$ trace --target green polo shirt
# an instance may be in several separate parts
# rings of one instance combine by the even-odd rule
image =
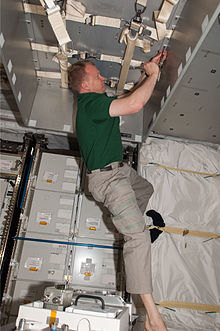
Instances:
[[[105,93],[101,94],[97,93],[84,93],[78,95],[78,108],[76,122],[76,133],[80,148],[81,155],[86,165],[88,170],[92,170],[105,167],[107,165],[113,162],[120,161],[123,159],[122,152],[122,145],[119,127],[119,117],[111,117],[109,114],[109,109],[111,102],[117,97],[108,97]]]

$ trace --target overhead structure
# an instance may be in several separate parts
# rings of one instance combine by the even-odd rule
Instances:
[[[128,3],[124,0],[111,2],[111,7],[108,3],[98,6],[95,0],[91,1],[86,0],[78,1],[72,0],[56,2],[52,0],[32,0],[17,3],[1,1],[2,12],[8,13],[3,18],[0,42],[2,60],[24,124],[29,127],[56,131],[68,134],[72,132],[71,120],[73,96],[68,87],[68,66],[80,59],[92,59],[105,78],[110,95],[120,94],[134,86],[140,77],[141,64],[151,59],[160,50],[167,49],[168,57],[162,69],[160,78],[150,102],[145,107],[143,111],[129,118],[125,117],[121,123],[121,133],[124,138],[131,141],[144,141],[150,133],[178,136],[186,138],[217,143],[219,139],[216,123],[212,118],[218,117],[217,106],[219,98],[217,76],[219,69],[217,36],[218,32],[219,1],[214,0],[208,4],[205,0],[200,1],[199,7],[196,1],[178,0],[136,0]],[[196,124],[197,115],[203,123],[201,131]],[[210,88],[200,83],[206,80],[208,74]],[[198,103],[194,111],[189,110],[194,102]],[[206,75],[201,77],[204,64],[206,68]],[[183,100],[188,100],[187,108],[183,105]],[[14,40],[21,40],[18,46]],[[22,72],[17,69],[23,65]],[[10,30],[7,22],[10,22]]]

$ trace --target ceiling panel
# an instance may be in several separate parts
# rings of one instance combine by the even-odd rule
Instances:
[[[207,0],[180,0],[174,8],[165,27],[174,31],[171,38],[165,38],[160,41],[154,41],[148,37],[145,30],[140,39],[146,38],[151,41],[151,47],[149,53],[144,53],[141,48],[136,47],[132,59],[140,62],[149,61],[165,45],[168,51],[168,56],[162,70],[161,77],[157,84],[152,97],[142,112],[133,116],[125,117],[121,122],[121,132],[133,139],[143,139],[152,132],[163,135],[167,135],[214,142],[220,142],[218,129],[219,115],[219,71],[219,56],[220,52],[218,15],[220,11],[219,6],[219,0],[214,0],[207,2]],[[21,19],[23,16],[23,41],[32,57],[32,62],[28,73],[23,62],[25,58],[12,47],[14,56],[18,61],[18,71],[24,85],[28,74],[34,73],[35,84],[33,89],[33,82],[26,87],[27,91],[31,90],[29,96],[25,96],[23,100],[30,98],[31,94],[36,93],[33,101],[28,103],[29,111],[22,105],[18,103],[16,86],[12,88],[19,109],[27,125],[57,131],[64,132],[71,121],[73,97],[69,89],[62,89],[60,79],[45,78],[39,77],[39,71],[51,73],[60,73],[59,66],[54,60],[55,52],[31,50],[32,42],[46,46],[58,46],[57,40],[46,15],[22,13],[22,1],[18,1],[20,8],[12,1],[14,5],[11,12],[18,10]],[[81,2],[86,8],[86,13],[121,19],[120,28],[92,25],[66,20],[66,26],[72,42],[67,46],[79,52],[87,52],[109,84],[110,79],[119,79],[121,68],[121,64],[115,62],[99,60],[101,54],[116,56],[122,59],[126,47],[125,43],[119,43],[119,37],[124,27],[128,26],[131,20],[135,15],[135,0],[82,0]],[[163,0],[148,0],[146,9],[142,15],[143,23],[148,26],[154,28],[153,12],[161,8]],[[131,66],[127,78],[127,82],[137,82],[140,76],[140,70]],[[79,54],[68,58],[69,63],[75,63],[79,58]],[[40,0],[29,0],[24,2],[40,6]],[[16,26],[13,19],[7,31],[11,32]],[[7,69],[7,64],[5,60],[4,65],[11,84],[11,75]],[[114,94],[116,89],[108,87],[108,92]],[[65,1],[56,1],[60,6],[65,5]],[[61,107],[65,107],[65,111],[61,111]],[[24,30],[24,21],[27,26]],[[26,62],[30,64],[30,59]],[[6,4],[6,0],[2,2]]]
[[[219,20],[218,16],[219,10],[217,7],[216,13],[209,22],[208,31],[206,29],[206,34],[202,34],[188,64],[180,75],[179,79],[167,99],[159,114],[158,119],[153,126],[153,131],[159,134],[183,137],[189,139],[207,141],[216,143],[220,143],[220,43],[218,42],[220,30]]]

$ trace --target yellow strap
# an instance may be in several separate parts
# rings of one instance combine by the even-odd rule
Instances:
[[[59,6],[57,6],[57,11],[55,11],[47,10],[48,15],[48,19],[50,23],[58,41],[60,45],[62,45],[71,41],[71,40],[66,30],[59,10]],[[42,15],[46,15],[45,9],[40,5],[33,5],[24,3],[24,10],[26,13],[30,13]]]
[[[120,39],[121,43],[125,38],[127,42],[127,44],[123,60],[122,68],[121,69],[119,81],[117,89],[117,95],[120,95],[123,91],[124,85],[125,85],[129,69],[133,55],[136,43],[138,37],[138,33],[133,37],[131,36],[130,31],[128,28],[126,28],[122,31],[122,35]]]
[[[41,5],[34,5],[26,3],[23,3],[25,13],[29,13],[42,15],[46,16],[46,13],[44,9]]]
[[[141,39],[137,39],[136,41],[136,45],[137,47],[141,47],[143,49],[144,53],[146,53],[150,52],[151,48],[151,46],[150,41],[146,39],[142,39],[141,41]]]
[[[200,304],[199,303],[187,302],[168,301],[164,301],[157,304],[158,305],[162,307],[169,308],[180,308],[196,310],[204,311],[209,312],[220,312],[220,306],[216,305]]]
[[[171,31],[166,29],[166,24],[170,16],[174,6],[178,3],[179,0],[164,0],[161,9],[158,11],[154,11],[154,17],[157,33],[157,38],[159,41],[166,37],[170,38],[171,36]]]
[[[51,325],[55,323],[56,319],[56,317],[57,311],[51,310],[51,313],[49,323],[50,328],[51,326]]]
[[[66,14],[72,15],[73,16],[84,17],[86,11],[86,7],[81,3],[79,1],[71,0],[67,0],[66,7]]]
[[[121,21],[120,19],[108,17],[100,16],[93,15],[92,18],[91,23],[93,26],[96,25],[106,26],[109,27],[120,28]]]
[[[164,0],[163,4],[162,5],[161,9],[157,18],[158,21],[162,23],[166,23],[168,20],[173,9],[174,5],[176,5],[177,4],[179,0]]]
[[[40,51],[45,52],[54,53],[58,53],[58,47],[54,46],[50,46],[42,44],[34,43],[32,41],[31,46],[32,50]]]
[[[158,11],[154,11],[154,18],[156,27],[157,35],[157,40],[159,40],[159,41],[166,37],[167,34],[166,23],[165,23],[158,21],[158,16],[160,12]]]
[[[164,226],[166,227],[158,227],[153,225],[148,228],[150,229],[156,228],[159,229],[161,231],[163,231],[169,233],[177,234],[185,236],[185,235],[201,237],[208,238],[220,238],[220,235],[210,232],[205,232],[193,230],[186,229],[180,228],[170,227]]]
[[[59,45],[63,45],[71,41],[71,40],[65,26],[63,19],[59,10],[59,6],[55,6],[57,7],[57,10],[55,11],[49,11],[49,8],[47,11],[48,15],[48,19],[50,23],[56,37],[59,43]]]
[[[136,0],[136,3],[143,6],[144,7],[146,7],[147,3],[147,0]]]
[[[56,79],[61,79],[61,73],[59,72],[51,72],[41,71],[37,71],[37,77],[47,78]]]
[[[172,167],[165,166],[157,163],[155,163],[151,162],[153,163],[149,163],[147,164],[152,164],[156,166],[160,167],[164,169],[177,171],[190,173],[202,175],[212,177],[219,177],[220,175],[220,174],[213,174],[202,172],[195,171],[191,170],[183,169]]]

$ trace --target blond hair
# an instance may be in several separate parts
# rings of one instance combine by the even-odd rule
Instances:
[[[90,64],[94,66],[94,65],[91,61],[87,60],[81,60],[77,62],[71,65],[71,66],[68,70],[69,79],[72,90],[79,93],[81,88],[81,84],[83,80],[84,80],[86,75],[85,68],[87,64]]]

